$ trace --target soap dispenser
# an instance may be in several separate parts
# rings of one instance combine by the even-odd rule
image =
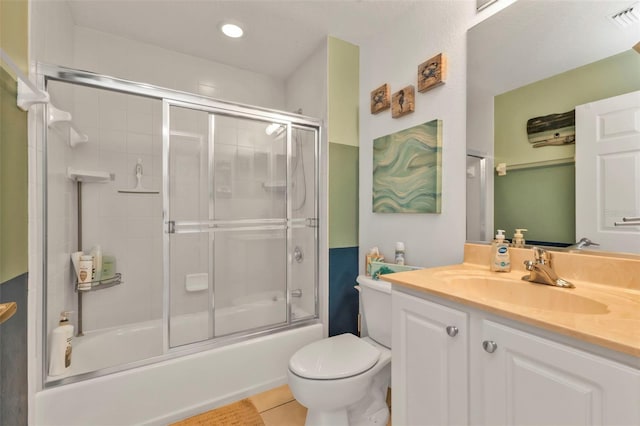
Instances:
[[[398,242],[396,243],[395,256],[395,263],[399,265],[405,265],[405,247],[403,242]]]
[[[493,242],[492,243],[492,249],[490,267],[491,271],[502,272],[509,272],[511,269],[509,249],[509,243],[505,239],[504,230],[497,230],[497,233]]]
[[[512,247],[523,248],[525,244],[525,242],[523,232],[527,231],[529,230],[525,229],[516,228],[515,231],[512,242]]]
[[[73,336],[74,327],[69,323],[69,316],[70,312],[64,310],[60,315],[59,326],[52,331],[49,373],[50,376],[58,376],[68,372],[71,364],[71,356],[72,348],[71,343]]]

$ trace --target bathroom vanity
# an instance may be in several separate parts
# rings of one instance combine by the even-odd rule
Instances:
[[[388,275],[385,279],[393,283],[392,300],[392,342],[393,424],[487,424],[570,424],[577,425],[610,424],[640,425],[640,282],[640,260],[554,252],[554,262],[559,275],[575,284],[575,290],[529,283],[520,279],[524,275],[523,260],[531,257],[532,250],[511,248],[514,270],[505,274],[490,272],[488,266],[489,246],[466,244],[464,264]]]

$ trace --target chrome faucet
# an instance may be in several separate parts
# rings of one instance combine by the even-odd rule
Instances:
[[[527,270],[531,273],[522,277],[523,280],[535,283],[567,288],[574,288],[575,286],[571,283],[563,279],[558,277],[551,264],[551,253],[539,247],[533,247],[534,255],[534,260],[525,260],[524,264]]]

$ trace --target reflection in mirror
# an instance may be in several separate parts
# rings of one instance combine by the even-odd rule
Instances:
[[[468,153],[467,240],[490,241],[496,228],[505,229],[509,240],[517,228],[528,228],[527,243],[567,246],[586,236],[597,242],[597,235],[576,235],[576,222],[585,213],[575,208],[576,190],[575,170],[581,166],[574,163],[575,150],[580,141],[565,143],[564,126],[557,126],[562,136],[534,148],[534,141],[527,132],[527,121],[533,118],[573,111],[577,106],[640,90],[640,55],[630,48],[640,40],[640,24],[621,29],[609,17],[629,5],[625,2],[610,1],[589,2],[588,8],[583,1],[566,1],[542,2],[520,0],[468,31],[468,62],[467,149]],[[478,156],[487,162],[486,174],[477,175],[477,169],[469,166]],[[640,252],[632,248],[607,241],[602,247],[606,250]],[[494,170],[500,162],[506,165],[506,175],[500,177]],[[636,233],[640,242],[640,227],[625,227],[625,232]],[[482,191],[487,195],[479,198],[482,178],[487,182]],[[640,195],[636,195],[636,208],[640,205]],[[595,197],[596,192],[594,187],[589,195]],[[640,150],[635,156],[640,161]]]

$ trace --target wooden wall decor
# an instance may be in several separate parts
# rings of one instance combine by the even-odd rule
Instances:
[[[564,113],[558,113],[532,118],[527,121],[527,131],[528,141],[532,144],[533,148],[537,148],[547,146],[574,144],[576,139],[575,116],[575,109]]]
[[[390,99],[390,89],[389,85],[385,83],[371,92],[371,114],[376,114],[380,112],[389,108],[391,104]]]
[[[446,57],[441,53],[424,62],[418,66],[418,71],[417,75],[418,79],[418,92],[424,92],[445,83],[447,68]]]
[[[392,118],[398,118],[407,114],[414,112],[415,108],[415,89],[413,85],[410,85],[402,89],[392,95],[391,110],[392,114]]]

